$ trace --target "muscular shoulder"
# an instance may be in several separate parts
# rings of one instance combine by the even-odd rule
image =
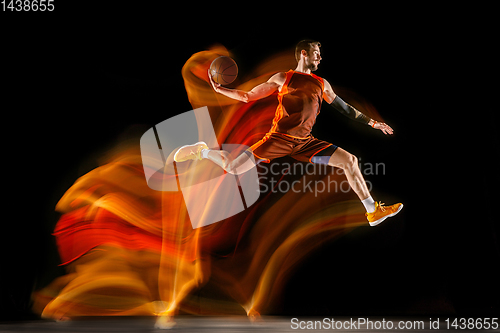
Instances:
[[[324,86],[324,90],[332,90],[332,88],[330,84],[326,79],[322,78]]]
[[[282,72],[279,72],[270,77],[269,79],[266,83],[279,91],[281,91],[281,89],[286,80],[286,73]]]
[[[274,83],[280,86],[281,86],[285,83],[286,77],[286,73],[284,72],[279,72],[275,74],[267,81],[270,83]]]

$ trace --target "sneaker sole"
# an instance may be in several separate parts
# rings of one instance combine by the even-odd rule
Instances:
[[[176,162],[180,162],[177,159],[178,153],[184,148],[192,146],[195,146],[199,144],[203,144],[206,145],[206,143],[202,141],[198,142],[194,144],[190,145],[185,145],[179,148],[174,155],[174,161]]]
[[[378,225],[387,219],[387,218],[392,217],[399,213],[402,209],[403,208],[403,204],[401,204],[401,205],[396,212],[393,213],[383,217],[378,220],[377,220],[373,222],[369,222],[369,225],[373,227]]]

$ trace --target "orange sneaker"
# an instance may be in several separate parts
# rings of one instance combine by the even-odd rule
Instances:
[[[200,160],[202,159],[201,152],[203,149],[208,149],[208,147],[206,143],[202,141],[192,145],[187,145],[180,147],[177,151],[174,156],[174,161],[177,162],[183,162],[189,160],[196,160],[196,159]]]
[[[375,202],[375,211],[371,213],[366,213],[367,218],[369,222],[370,226],[375,226],[381,223],[389,217],[395,216],[403,207],[403,203],[398,203],[390,206],[386,206],[381,202]]]

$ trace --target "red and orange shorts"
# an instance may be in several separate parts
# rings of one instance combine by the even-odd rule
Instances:
[[[253,145],[250,149],[253,153],[257,161],[269,162],[273,159],[286,156],[290,156],[298,161],[305,162],[327,164],[330,156],[333,154],[338,147],[330,143],[317,139],[312,136],[303,139],[291,137],[280,133],[271,133],[273,134],[268,134],[261,140]]]

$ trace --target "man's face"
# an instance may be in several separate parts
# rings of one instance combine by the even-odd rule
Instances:
[[[319,47],[316,45],[311,48],[310,49],[305,58],[305,63],[306,67],[312,71],[316,71],[320,62],[321,58],[320,51]]]

